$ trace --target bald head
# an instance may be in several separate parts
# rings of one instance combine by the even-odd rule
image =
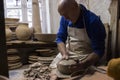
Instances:
[[[78,5],[76,1],[74,0],[60,0],[59,4],[58,5],[58,12],[59,12],[61,16],[63,16],[67,19],[71,20],[72,21],[77,15],[78,17],[78,14],[79,10],[80,10]]]
[[[71,12],[71,8],[75,8],[79,6],[78,5],[75,0],[60,0],[59,4],[58,5],[58,11],[60,12],[64,10],[70,10]]]

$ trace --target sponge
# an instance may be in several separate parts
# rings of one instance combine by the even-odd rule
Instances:
[[[112,77],[114,80],[120,80],[120,58],[114,58],[116,59],[112,59],[108,62],[108,66],[107,71],[108,76]]]

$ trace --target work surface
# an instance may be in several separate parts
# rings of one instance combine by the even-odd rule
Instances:
[[[108,74],[104,74],[97,72],[96,72],[92,75],[86,75],[81,79],[79,80],[114,80],[108,76],[106,75]]]
[[[114,80],[105,74],[104,74],[97,72],[93,73],[95,74],[90,75],[86,74],[85,76],[80,79],[75,79],[78,80]],[[23,73],[24,69],[25,68],[17,70],[12,70],[9,72],[10,76],[10,80],[27,80],[25,79],[24,78]],[[106,66],[102,66],[102,68],[107,69],[107,67]],[[58,79],[61,80],[71,80],[69,79]],[[27,68],[28,68],[28,67],[27,66]]]
[[[82,78],[76,79],[72,79],[75,80],[114,80],[106,74],[101,73],[96,71],[97,72],[95,72],[92,74],[85,74]],[[105,66],[101,66],[99,67],[106,70],[108,68]],[[69,78],[65,78],[67,79],[58,79],[61,80],[73,80]]]

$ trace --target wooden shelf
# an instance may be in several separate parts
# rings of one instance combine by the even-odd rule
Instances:
[[[32,48],[30,47],[39,48],[44,48],[47,47],[45,48],[49,47],[50,48],[57,47],[56,43],[54,42],[45,42],[35,41],[29,40],[31,41],[25,41],[13,40],[15,41],[10,41],[6,42],[7,47],[8,49],[11,48]]]

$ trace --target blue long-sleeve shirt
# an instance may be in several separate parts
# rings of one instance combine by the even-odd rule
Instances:
[[[65,43],[67,39],[68,33],[67,29],[68,25],[70,27],[80,28],[84,28],[84,26],[83,17],[84,15],[84,19],[86,26],[85,24],[86,31],[88,35],[89,39],[90,37],[91,44],[93,51],[101,57],[103,56],[105,47],[105,40],[106,34],[104,26],[99,17],[95,15],[95,14],[88,10],[82,5],[80,3],[80,7],[82,8],[83,15],[82,13],[83,16],[80,16],[74,25],[71,21],[67,20],[62,16],[61,15],[60,25],[59,32],[58,30],[56,41],[58,43],[63,42]]]

